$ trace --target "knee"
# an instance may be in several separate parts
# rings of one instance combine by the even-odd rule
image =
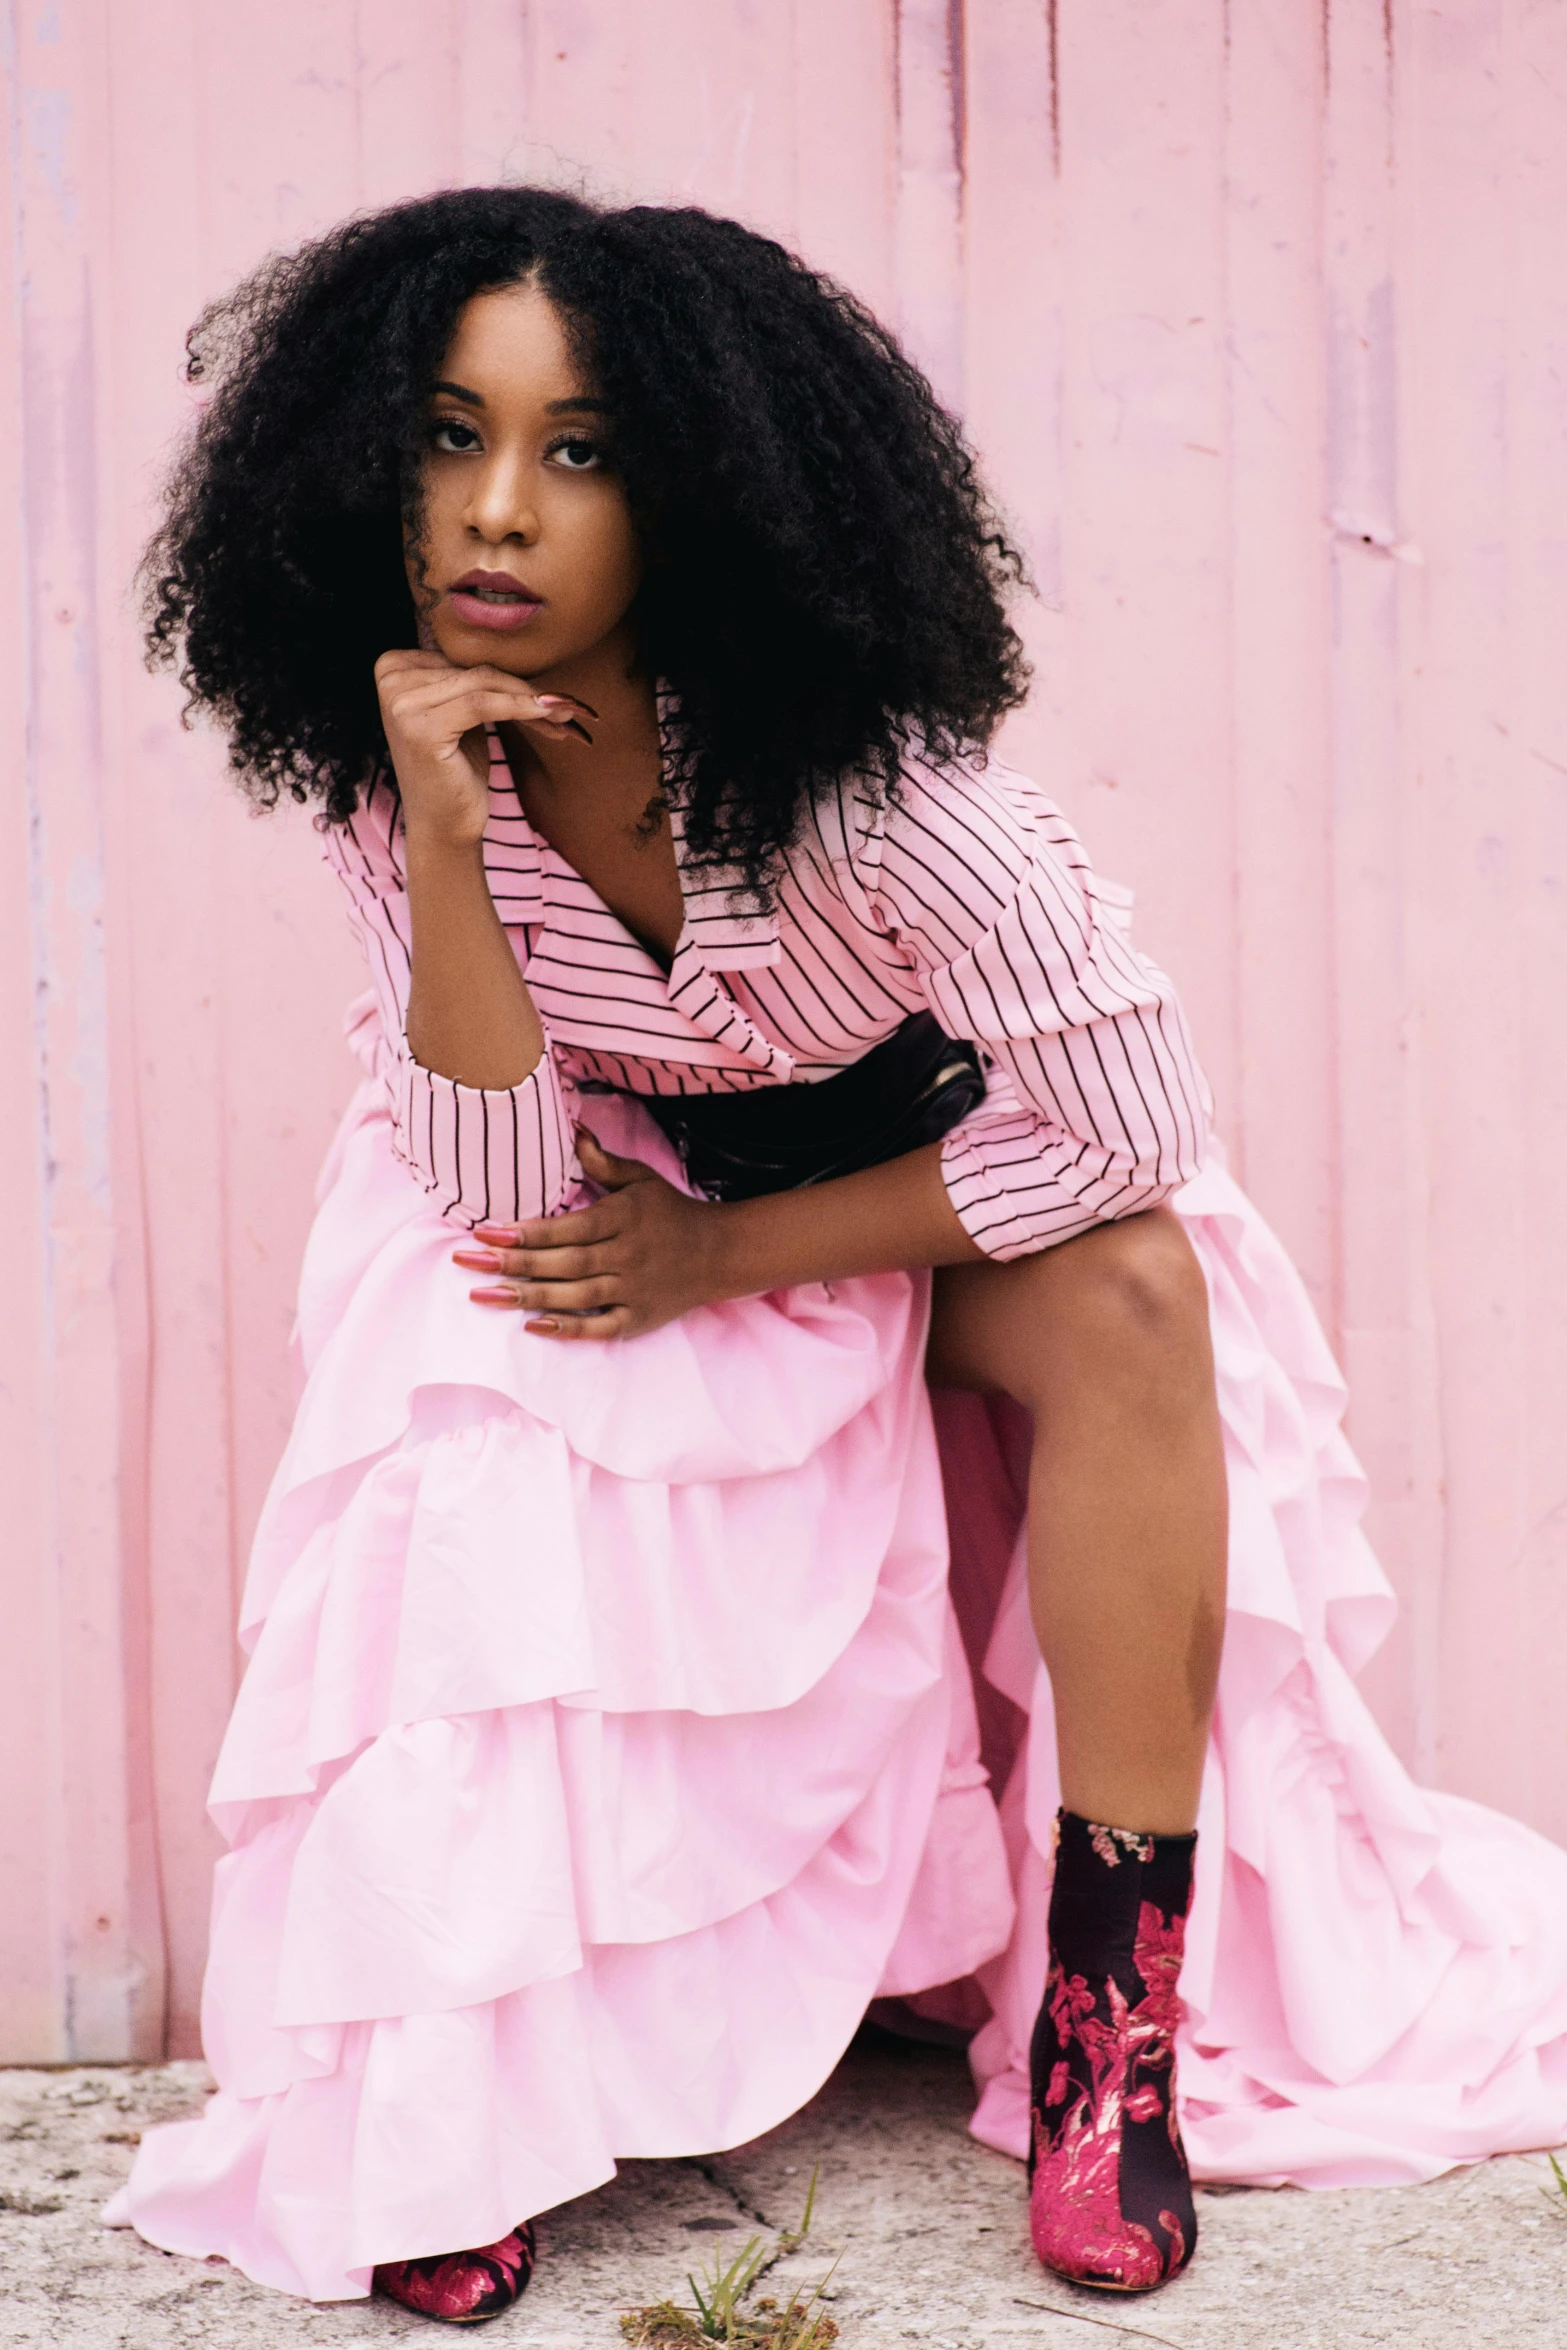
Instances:
[[[1105,1336],[1137,1350],[1169,1356],[1197,1350],[1206,1358],[1209,1348],[1209,1300],[1201,1264],[1177,1216],[1158,1209],[1102,1228],[1085,1239],[1095,1244],[1083,1267],[1084,1309]]]
[[[1037,1412],[1054,1410],[1065,1392],[1104,1387],[1128,1406],[1141,1394],[1167,1408],[1185,1401],[1195,1405],[1212,1397],[1213,1370],[1207,1288],[1200,1263],[1177,1217],[1158,1210],[1097,1229],[1036,1260],[1039,1314],[1029,1316],[1030,1340],[1019,1368],[1033,1392],[1020,1398]]]

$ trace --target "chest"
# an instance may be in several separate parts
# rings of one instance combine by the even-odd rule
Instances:
[[[589,821],[561,821],[549,835],[528,814],[497,736],[492,745],[491,815],[484,861],[497,912],[513,935],[529,984],[552,1039],[579,1076],[655,1091],[786,1081],[795,1069],[824,1073],[858,1058],[924,1002],[908,948],[855,910],[834,859],[797,852],[786,861],[772,907],[764,913],[736,899],[732,880],[684,865],[679,822],[650,836]]]
[[[669,821],[657,803],[659,776],[656,767],[633,766],[599,780],[592,790],[552,792],[514,758],[509,771],[521,810],[535,834],[578,876],[604,908],[667,970],[672,964],[686,920],[682,883]]]

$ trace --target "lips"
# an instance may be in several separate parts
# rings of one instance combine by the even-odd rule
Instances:
[[[447,590],[451,609],[466,625],[493,630],[513,630],[526,625],[541,608],[544,600],[526,585],[507,573],[471,570]]]

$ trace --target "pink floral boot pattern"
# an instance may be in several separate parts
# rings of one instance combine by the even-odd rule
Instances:
[[[500,2241],[481,2248],[379,2265],[374,2271],[374,2289],[412,2311],[440,2322],[477,2324],[502,2313],[519,2299],[533,2273],[536,2249],[532,2223],[523,2223]]]
[[[1036,2253],[1047,2267],[1074,2283],[1130,2292],[1151,2290],[1185,2267],[1195,2246],[1197,2223],[1176,2112],[1174,2037],[1179,2015],[1178,1987],[1196,1836],[1156,1837],[1096,1825],[1062,1811],[1050,1913],[1050,1966],[1032,2044],[1031,2232]]]

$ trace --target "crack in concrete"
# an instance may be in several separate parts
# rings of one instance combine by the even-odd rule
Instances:
[[[730,2199],[735,2208],[754,2223],[771,2231],[775,2225],[758,2206],[750,2202],[716,2161],[709,2158],[689,2157],[686,2161],[686,2167],[697,2172],[713,2188]]]
[[[1025,2300],[1014,2296],[1014,2305],[1044,2312],[1067,2321],[1089,2325],[1116,2332],[1124,2336],[1152,2341],[1164,2345],[1164,2350],[1182,2350],[1182,2346],[1170,2342],[1169,2338],[1152,2333],[1145,2329],[1121,2325],[1109,2320],[1092,2317],[1051,2304]]]

